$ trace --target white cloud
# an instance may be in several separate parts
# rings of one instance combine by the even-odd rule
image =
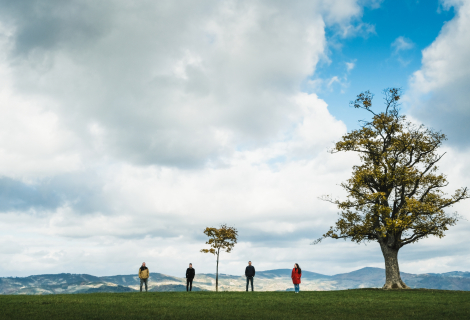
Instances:
[[[439,35],[430,46],[422,51],[422,67],[414,73],[410,80],[410,89],[403,99],[410,108],[410,113],[416,122],[425,124],[448,135],[448,144],[441,152],[447,152],[440,165],[440,170],[447,175],[450,185],[448,189],[449,194],[459,187],[468,187],[470,169],[468,165],[468,143],[470,112],[468,106],[469,96],[470,74],[469,60],[470,54],[470,42],[465,40],[470,38],[470,1],[466,0],[459,1],[442,1],[444,8],[448,9],[454,5],[456,13],[455,17],[444,25]],[[417,269],[423,272],[427,270],[440,270],[432,272],[443,272],[451,270],[468,270],[469,253],[462,249],[468,247],[468,230],[470,213],[467,200],[455,206],[455,210],[464,217],[455,227],[451,227],[444,239],[426,239],[404,255],[405,259],[414,257],[417,261],[409,260],[404,268]],[[434,259],[426,256],[431,252],[439,255],[439,259]]]
[[[355,60],[351,62],[346,62],[347,71],[348,73],[354,69],[355,65],[356,60],[355,62]]]
[[[51,272],[86,272],[98,275],[135,272],[135,266],[146,260],[154,271],[174,274],[180,264],[183,268],[190,259],[199,271],[213,272],[213,257],[198,253],[204,245],[203,228],[226,222],[240,229],[240,242],[232,254],[223,256],[222,272],[237,273],[247,260],[253,260],[260,269],[289,267],[295,259],[307,269],[327,273],[346,271],[366,265],[383,265],[378,246],[358,247],[349,243],[326,242],[320,246],[309,246],[310,241],[322,234],[336,217],[336,208],[317,199],[324,194],[343,195],[337,184],[346,179],[357,158],[346,155],[329,155],[326,150],[347,131],[345,125],[330,115],[326,103],[315,95],[300,92],[301,83],[314,73],[317,62],[326,55],[325,25],[337,24],[348,35],[360,33],[362,9],[356,1],[204,1],[143,1],[131,4],[127,1],[93,1],[28,3],[17,2],[2,13],[0,73],[4,84],[0,90],[2,116],[0,129],[1,173],[18,193],[0,215],[1,275],[22,275]],[[48,205],[32,206],[28,194],[36,195],[35,203]]]
[[[87,2],[74,20],[50,17],[41,6],[32,13],[18,12],[17,16],[32,15],[32,19],[18,20],[15,32],[7,37],[16,61],[12,76],[23,97],[46,96],[53,102],[46,109],[55,113],[68,128],[89,140],[83,131],[92,124],[102,129],[100,152],[128,161],[141,164],[161,164],[188,167],[204,165],[208,160],[232,152],[234,144],[265,143],[280,130],[286,129],[295,122],[300,113],[289,97],[295,93],[301,81],[314,72],[315,65],[324,51],[325,43],[322,1],[299,1],[296,6],[262,1],[192,2],[182,5],[150,1],[128,6],[123,2],[113,2],[112,9],[102,13],[102,7],[94,2]],[[47,33],[50,24],[62,32],[38,44],[36,33]],[[85,19],[98,13],[104,16],[99,25],[89,26]],[[64,16],[74,5],[62,4],[55,10]],[[78,32],[93,33],[91,37],[80,37],[78,46],[76,36]],[[50,22],[36,26],[37,20]]]
[[[233,254],[224,256],[225,265],[221,272],[237,273],[247,259],[257,260],[259,267],[286,263],[292,256],[291,249],[300,245],[309,249],[308,244],[325,229],[324,222],[331,213],[331,205],[316,199],[320,194],[341,192],[333,182],[341,176],[347,177],[351,159],[340,155],[332,158],[325,150],[331,140],[345,132],[345,126],[328,114],[325,103],[311,95],[301,94],[296,99],[304,112],[303,121],[294,129],[291,137],[283,142],[277,142],[263,149],[238,152],[228,160],[226,168],[208,168],[197,170],[184,170],[159,166],[143,167],[128,164],[110,165],[101,175],[100,201],[107,205],[103,211],[80,212],[68,203],[54,210],[40,214],[9,212],[3,214],[1,231],[5,242],[15,238],[23,249],[7,253],[9,258],[0,265],[3,274],[8,274],[15,263],[23,266],[15,271],[23,274],[45,272],[54,266],[64,272],[86,272],[97,274],[131,272],[136,260],[144,260],[155,266],[156,271],[174,273],[173,265],[180,263],[185,266],[188,259],[199,264],[199,271],[212,272],[212,259],[199,253],[205,241],[202,231],[206,226],[215,226],[224,222],[236,226],[240,231],[240,242]],[[278,252],[278,258],[269,260],[265,250]],[[271,162],[281,156],[289,161]],[[81,268],[73,266],[78,260]]]
[[[0,267],[0,273],[83,272],[96,273],[122,272],[138,261],[152,259],[162,267],[187,258],[205,262],[199,251],[204,242],[202,231],[205,226],[224,222],[235,224],[241,231],[240,247],[269,248],[286,247],[299,240],[292,236],[310,237],[316,223],[311,211],[313,205],[322,215],[329,207],[316,199],[326,181],[339,172],[344,160],[325,161],[327,147],[347,129],[329,114],[325,103],[315,95],[299,92],[300,84],[314,72],[317,62],[326,53],[325,22],[346,25],[361,12],[355,1],[342,1],[343,6],[332,6],[324,1],[273,2],[269,1],[209,1],[143,2],[131,5],[126,1],[13,4],[0,15],[2,23],[0,68],[5,85],[0,93],[4,113],[0,149],[5,153],[2,158],[3,190],[10,188],[1,215],[2,241],[19,245],[16,252],[7,251],[8,257]],[[145,242],[149,250],[138,252]],[[290,221],[292,215],[298,216],[300,221]],[[241,262],[233,262],[232,273]]]
[[[33,179],[61,173],[75,171],[81,167],[81,156],[75,148],[80,145],[80,140],[61,123],[57,114],[43,107],[54,103],[46,97],[37,96],[32,99],[25,99],[16,93],[14,89],[8,81],[4,81],[0,89],[0,111],[2,115],[0,119],[0,175],[4,175],[18,178]],[[3,65],[0,69],[0,77],[8,79],[10,70]]]
[[[401,36],[399,36],[399,37],[395,39],[393,43],[391,45],[392,48],[394,48],[394,53],[397,54],[401,51],[404,51],[412,49],[414,47],[414,43],[409,39],[405,37]]]
[[[470,66],[469,62],[470,50],[470,7],[470,1],[443,1],[447,7],[451,5],[455,6],[456,16],[444,25],[439,35],[433,43],[423,51],[422,65],[421,69],[415,72],[411,80],[411,89],[407,96],[409,103],[413,106],[411,111],[414,116],[437,129],[441,129],[450,136],[449,143],[469,146],[467,137],[470,133],[467,125],[470,119],[470,109],[467,104],[470,99],[470,92],[468,88],[470,84]]]
[[[456,17],[444,25],[437,39],[428,47],[423,51],[422,68],[414,74],[413,79],[414,89],[423,93],[427,93],[433,90],[439,89],[450,84],[462,81],[467,78],[470,73],[470,67],[467,62],[470,50],[470,46],[469,42],[464,40],[469,38],[470,32],[470,2],[466,1],[457,1],[462,4],[456,8],[457,12]],[[446,1],[446,5],[456,2]]]

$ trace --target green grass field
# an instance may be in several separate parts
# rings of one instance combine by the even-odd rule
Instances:
[[[427,290],[386,291],[378,290],[345,290],[347,291],[302,292],[295,294],[291,292],[223,292],[127,293],[106,293],[71,295],[23,296],[0,296],[0,319],[176,319],[351,319],[470,319],[470,292]]]

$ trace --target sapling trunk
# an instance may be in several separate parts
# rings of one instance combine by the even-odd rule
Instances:
[[[219,255],[220,249],[218,249],[217,254],[217,259],[216,274],[216,292],[218,292],[218,269],[219,259]]]

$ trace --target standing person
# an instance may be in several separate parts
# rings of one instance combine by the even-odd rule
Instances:
[[[294,285],[295,291],[295,293],[299,293],[299,285],[301,282],[301,269],[297,263],[296,262],[292,271],[291,276]]]
[[[143,283],[144,285],[145,283],[145,290],[147,293],[148,287],[149,270],[146,266],[146,264],[144,261],[139,269],[140,287],[140,292],[142,292]]]
[[[247,263],[250,264],[246,267],[245,274],[245,275],[247,279],[246,288],[247,293],[248,291],[249,282],[251,281],[251,289],[252,293],[254,291],[253,286],[253,279],[255,275],[255,269],[252,265],[252,262],[250,261]]]
[[[186,273],[187,284],[186,288],[188,292],[188,285],[189,287],[189,291],[192,291],[192,283],[195,276],[195,270],[192,266],[192,263],[190,263],[189,266],[189,268],[187,268]]]

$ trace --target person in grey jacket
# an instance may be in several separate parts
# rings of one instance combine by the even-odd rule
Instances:
[[[246,286],[246,290],[248,293],[248,288],[250,280],[251,282],[251,289],[252,293],[254,291],[253,286],[253,279],[255,275],[255,269],[253,265],[252,267],[252,262],[250,261],[247,263],[250,264],[246,267],[245,274],[247,281]]]

